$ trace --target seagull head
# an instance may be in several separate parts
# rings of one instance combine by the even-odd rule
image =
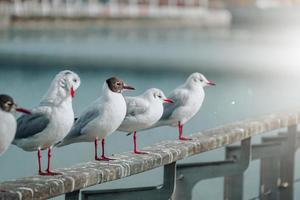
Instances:
[[[117,77],[112,77],[106,80],[107,87],[108,87],[110,91],[117,93],[121,93],[125,90],[135,90],[135,88],[131,86],[125,84],[124,81]]]
[[[32,113],[28,110],[23,108],[18,107],[16,103],[14,102],[13,98],[8,95],[2,94],[0,96],[0,109],[6,112],[10,112],[9,113],[16,111],[23,113],[29,114]]]
[[[214,82],[207,80],[207,78],[202,74],[198,72],[194,72],[196,73],[192,73],[187,80],[187,84],[191,85],[192,86],[197,86],[195,87],[199,86],[202,87],[211,86],[215,86],[216,84]]]
[[[42,99],[41,103],[44,104],[51,104],[58,105],[62,103],[65,99],[69,99],[75,97],[75,95],[76,91],[80,85],[81,82],[79,76],[75,73],[69,70],[65,70],[58,73],[53,80],[47,92]]]
[[[55,80],[53,81],[58,83],[58,87],[59,95],[62,96],[67,96],[65,97],[71,96],[72,98],[75,97],[76,90],[77,90],[80,85],[81,82],[79,76],[75,73],[69,70],[65,70],[60,72],[56,75]]]
[[[60,85],[66,92],[68,94],[73,98],[75,97],[75,93],[78,88],[79,88],[81,81],[78,75],[75,73],[69,70],[67,70],[60,72],[57,76],[59,77],[59,81]]]
[[[162,103],[174,103],[174,102],[171,98],[167,98],[163,92],[159,89],[155,88],[150,88],[152,89],[148,89],[144,94],[148,99],[152,101],[156,101]]]

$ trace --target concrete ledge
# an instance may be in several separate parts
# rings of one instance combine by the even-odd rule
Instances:
[[[150,155],[134,155],[128,152],[114,155],[117,160],[108,162],[98,162],[94,161],[83,163],[67,168],[59,169],[63,174],[62,176],[48,177],[35,176],[22,178],[12,181],[7,181],[0,184],[0,189],[7,192],[0,192],[0,199],[10,200],[11,199],[44,199],[53,197],[98,184],[119,179],[153,169],[185,158],[194,155],[219,148],[259,134],[299,124],[300,122],[300,112],[294,112],[268,115],[258,118],[241,121],[196,133],[190,137],[194,140],[184,142],[176,140],[172,141],[164,141],[143,149],[149,151]]]

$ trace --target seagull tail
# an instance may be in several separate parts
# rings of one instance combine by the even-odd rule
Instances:
[[[67,145],[63,143],[65,142],[64,141],[60,141],[58,142],[53,146],[57,147],[61,147]]]
[[[130,132],[125,135],[128,136],[129,136],[133,134],[133,132]]]
[[[73,141],[67,140],[63,139],[65,140],[60,141],[55,144],[55,147],[62,147],[70,144],[74,142],[71,142]]]

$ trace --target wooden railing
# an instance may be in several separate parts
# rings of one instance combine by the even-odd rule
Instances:
[[[282,156],[287,159],[289,164],[295,152],[296,145],[296,128],[300,121],[300,113],[299,111],[268,115],[261,117],[233,123],[204,131],[191,135],[192,141],[164,141],[145,148],[150,153],[146,155],[134,155],[128,152],[114,155],[117,160],[106,162],[91,161],[66,168],[58,169],[64,175],[51,177],[37,176],[37,175],[4,182],[0,184],[0,199],[44,199],[66,194],[66,199],[78,199],[80,195],[80,190],[96,185],[130,176],[160,167],[165,166],[165,177],[163,186],[150,188],[142,188],[134,190],[101,191],[97,193],[89,192],[83,192],[84,199],[88,199],[87,197],[95,195],[102,195],[104,200],[106,196],[114,194],[119,196],[133,194],[136,192],[144,194],[148,193],[157,194],[157,199],[169,199],[172,195],[174,199],[180,199],[180,178],[180,174],[185,176],[186,181],[198,178],[196,172],[192,178],[188,178],[188,168],[196,168],[198,173],[203,169],[205,173],[198,180],[216,176],[229,176],[243,173],[248,166],[251,156],[251,147],[250,138],[256,135],[284,128],[289,128],[289,135],[294,136],[287,140],[290,142],[284,146]],[[178,171],[176,174],[176,162],[185,158],[232,144],[241,141],[243,146],[239,148],[239,153],[232,156],[227,157],[225,161],[214,162],[207,164],[194,164],[190,166],[182,165],[177,166]],[[230,189],[225,191],[227,197],[233,195]],[[281,180],[284,184],[284,179],[291,176],[282,174]],[[290,179],[283,186],[291,186]],[[232,183],[237,183],[232,179],[224,179]],[[230,153],[238,148],[230,149]],[[173,189],[177,181],[176,191]],[[281,154],[276,151],[276,155]],[[223,169],[227,168],[227,172]]]

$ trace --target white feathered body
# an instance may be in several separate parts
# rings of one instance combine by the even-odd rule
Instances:
[[[58,146],[63,146],[71,143],[84,142],[91,142],[98,138],[99,140],[104,138],[116,131],[124,119],[126,114],[126,104],[123,95],[120,93],[116,93],[111,91],[104,85],[104,94],[99,98],[92,103],[80,116],[77,121],[81,120],[85,121],[84,119],[80,119],[85,117],[87,113],[92,112],[98,112],[99,114],[93,119],[84,126],[79,129],[76,129],[76,121],[73,128],[64,140]],[[78,132],[74,131],[78,130]]]
[[[155,126],[161,126],[165,125],[174,126],[178,126],[178,124],[179,120],[181,124],[184,124],[190,120],[199,111],[201,107],[205,97],[205,93],[203,88],[201,87],[191,87],[184,85],[174,90],[169,96],[171,98],[175,101],[175,104],[178,104],[171,112],[170,116],[165,119],[161,119]]]
[[[43,131],[28,138],[16,139],[13,143],[21,148],[26,151],[35,151],[39,149],[45,149],[50,147],[62,140],[68,133],[70,131],[74,121],[74,114],[72,106],[72,99],[73,98],[69,97],[64,100],[61,104],[56,106],[52,105],[46,106],[40,106],[33,109],[31,113],[41,113],[46,115],[49,117],[50,121],[47,127]]]
[[[75,92],[80,85],[80,80],[79,76],[75,73],[69,70],[65,70],[57,74],[53,80],[48,90],[42,99],[40,104],[36,108],[32,109],[32,117],[37,116],[34,114],[40,113],[43,117],[36,119],[32,119],[25,122],[29,124],[22,124],[22,128],[26,129],[28,133],[24,136],[21,132],[20,135],[18,138],[18,131],[15,139],[12,143],[26,151],[35,151],[39,149],[45,149],[51,147],[63,139],[67,135],[71,128],[74,122],[74,114],[72,106],[72,97],[70,91],[71,86]],[[36,130],[39,125],[46,121],[46,126],[41,128],[38,133],[30,134],[31,130]],[[30,123],[32,127],[29,126]],[[76,82],[74,81],[76,78]]]
[[[15,136],[16,130],[16,125],[17,127],[15,116],[14,118],[13,114],[0,110],[0,155],[4,153],[6,151],[13,140]]]
[[[163,106],[162,102],[158,101],[154,101],[148,100],[142,96],[137,96],[139,97],[125,97],[125,100],[127,104],[127,113],[125,118],[118,130],[126,132],[130,132],[143,130],[148,128],[155,124],[161,117],[163,113]]]
[[[94,105],[99,109],[100,115],[85,126],[82,130],[83,135],[90,141],[94,141],[95,137],[98,137],[98,139],[102,139],[111,134],[119,127],[123,120],[125,116],[126,112],[126,106],[124,98],[121,94],[115,93],[111,93],[108,97],[104,97],[96,102]]]

